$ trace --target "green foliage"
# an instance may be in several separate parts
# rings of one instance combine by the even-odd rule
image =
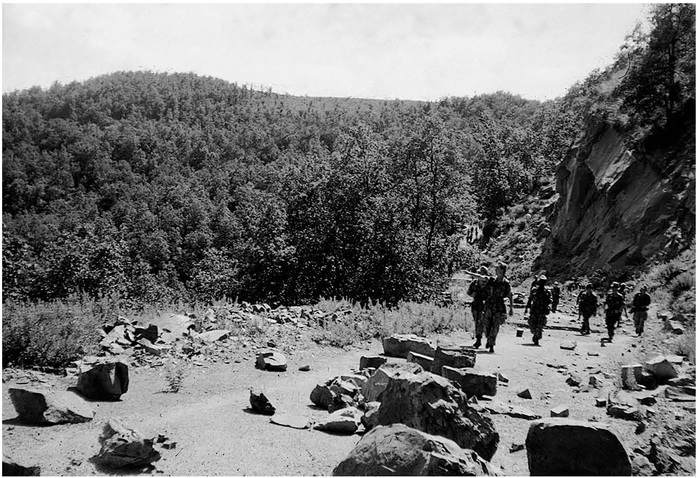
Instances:
[[[93,297],[116,296],[126,305],[235,298],[272,303],[312,303],[320,297],[349,297],[362,303],[428,300],[439,295],[454,267],[470,266],[474,255],[458,247],[462,225],[477,223],[485,212],[510,205],[530,189],[538,176],[551,172],[569,132],[556,121],[565,116],[555,102],[540,103],[503,93],[431,103],[345,99],[301,98],[255,91],[247,87],[195,75],[121,72],[82,82],[6,94],[3,98],[3,288],[6,298],[52,301],[79,292]]]
[[[98,330],[109,312],[100,302],[70,300],[36,304],[29,304],[6,300],[3,305],[2,337],[3,341],[3,367],[41,366],[62,367],[88,353],[93,352],[100,338]]]
[[[617,91],[623,100],[623,104],[641,125],[667,122],[687,98],[695,98],[695,4],[654,4],[650,16],[651,31],[645,34],[639,27],[628,37],[628,41],[621,49],[619,63],[627,62],[628,70]]]

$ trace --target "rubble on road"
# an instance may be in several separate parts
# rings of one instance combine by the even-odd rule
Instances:
[[[255,366],[259,369],[269,371],[276,372],[287,371],[287,359],[283,354],[274,350],[264,350],[259,352],[258,352]]]
[[[320,422],[318,422],[314,425],[314,429],[341,434],[351,434],[355,433],[361,424],[362,412],[358,409],[354,407],[348,407],[330,414]]]
[[[608,475],[612,476],[631,475],[632,469],[628,454],[619,435],[605,424],[597,424],[557,418],[535,422],[530,426],[526,440],[526,446],[530,475],[566,476],[577,475]]]
[[[101,446],[99,453],[95,457],[96,462],[106,467],[115,468],[146,466],[160,459],[160,453],[153,448],[153,440],[145,438],[138,432],[116,419],[110,419],[105,425],[102,433],[99,439]]]
[[[276,408],[272,404],[267,397],[263,392],[259,390],[255,390],[251,389],[249,401],[250,401],[251,408],[254,412],[265,415],[274,415]]]
[[[128,366],[124,363],[120,361],[90,357],[85,357],[79,364],[79,374],[76,388],[81,394],[88,398],[100,400],[119,400],[121,396],[128,391],[129,377]]]
[[[60,392],[48,391],[42,391],[34,389],[10,388],[8,392],[13,405],[18,414],[18,418],[22,423],[42,425],[54,425],[66,423],[81,423],[90,421],[95,417],[95,412],[89,404],[81,397],[71,392],[66,391]]]
[[[414,334],[394,334],[390,336],[382,339],[384,355],[393,357],[406,358],[409,352],[415,352],[430,357],[435,356],[435,350],[430,340],[424,337],[420,337]]]
[[[491,476],[496,475],[489,463],[472,450],[460,448],[458,444],[447,438],[422,432],[402,424],[394,424],[387,426],[380,426],[373,429],[364,436],[346,458],[333,469],[333,476],[370,476],[374,475],[421,476],[447,475],[452,476]]]

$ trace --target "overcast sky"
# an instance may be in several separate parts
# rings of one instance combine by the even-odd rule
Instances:
[[[641,3],[601,4],[355,4],[343,3],[289,4],[94,4],[2,4],[2,92],[85,79],[120,70],[148,70],[162,72],[191,72],[296,95],[431,100],[447,96],[470,96],[502,90],[539,100],[561,96],[575,81],[584,79],[593,69],[607,66],[636,22],[645,19],[647,8]]]

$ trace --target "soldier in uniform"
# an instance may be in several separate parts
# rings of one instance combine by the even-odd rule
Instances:
[[[481,266],[478,271],[478,275],[470,284],[467,292],[473,299],[471,306],[472,315],[474,319],[476,340],[474,347],[478,349],[481,345],[481,340],[484,330],[484,319],[483,321],[484,304],[487,292],[488,270],[485,266]]]
[[[541,274],[536,285],[537,286],[532,289],[525,308],[525,312],[530,309],[530,315],[528,320],[529,326],[533,336],[533,343],[539,346],[539,341],[542,337],[543,330],[546,325],[547,315],[550,310],[550,306],[552,299],[550,291],[546,287],[547,277]]]
[[[596,295],[593,293],[591,284],[587,284],[585,290],[578,295],[577,302],[579,310],[579,316],[583,319],[581,331],[582,336],[590,334],[590,328],[589,319],[597,313],[598,304]]]
[[[551,292],[551,300],[552,298],[551,311],[556,313],[558,305],[561,291],[559,286],[557,282],[554,282]]]
[[[642,336],[644,329],[644,324],[647,317],[648,309],[651,303],[651,299],[647,291],[647,287],[642,285],[639,291],[634,297],[632,304],[633,318],[635,329],[638,336]]]
[[[622,311],[627,315],[623,296],[619,293],[619,283],[613,281],[610,293],[606,296],[605,300],[606,314],[605,318],[610,342],[612,342],[616,326],[621,320]]]
[[[496,278],[489,277],[487,284],[487,292],[483,317],[487,340],[486,347],[488,347],[490,353],[493,353],[497,335],[500,327],[506,320],[506,310],[505,299],[508,298],[510,307],[508,315],[513,315],[513,304],[511,288],[509,281],[505,276],[507,265],[500,261],[496,267]]]

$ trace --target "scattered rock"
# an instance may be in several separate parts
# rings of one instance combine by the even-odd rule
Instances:
[[[597,389],[600,389],[604,387],[604,382],[602,378],[600,376],[596,375],[590,375],[589,378],[589,385]]]
[[[628,420],[634,421],[638,421],[642,420],[642,414],[640,410],[636,407],[622,404],[609,404],[607,408],[607,414],[613,417]]]
[[[387,386],[391,377],[396,375],[403,371],[415,374],[423,372],[423,368],[419,365],[414,363],[386,363],[380,367],[371,375],[366,383],[361,387],[361,392],[367,401],[381,401],[381,394]]]
[[[571,386],[576,386],[574,387],[580,386],[582,382],[582,378],[577,374],[573,372],[571,372],[568,377],[566,381],[567,384]]]
[[[387,362],[387,358],[376,355],[371,356],[362,356],[360,359],[360,365],[359,367],[361,371],[369,367],[376,369],[382,365]]]
[[[421,366],[424,371],[430,372],[433,364],[434,358],[414,352],[409,352],[407,356],[407,362],[411,363],[415,363]]]
[[[362,412],[353,406],[348,408],[345,408],[332,413],[322,421],[315,424],[314,428],[319,430],[341,434],[352,434],[356,432],[361,422]]]
[[[338,410],[351,407],[357,407],[358,403],[351,396],[344,394],[334,396],[328,408],[328,413],[333,413]]]
[[[269,371],[287,371],[287,359],[283,354],[277,351],[269,350],[265,350],[258,353],[256,363],[256,368]]]
[[[46,424],[53,425],[65,423],[79,423],[91,421],[94,417],[95,413],[88,403],[79,396],[71,392],[40,391],[33,389],[10,388],[8,392],[13,405],[18,414],[18,418],[21,422],[29,424]]]
[[[624,389],[629,390],[638,390],[641,388],[637,385],[643,380],[642,372],[643,368],[641,364],[635,364],[631,365],[626,365],[621,368],[621,375],[622,385]]]
[[[695,380],[691,377],[687,375],[683,375],[666,381],[667,383],[672,386],[678,387],[695,386]]]
[[[377,420],[377,412],[382,402],[375,401],[366,403],[365,408],[365,412],[361,419],[361,422],[367,431],[373,428],[378,425]]]
[[[309,428],[309,420],[305,418],[289,414],[277,414],[270,418],[270,422],[278,425],[292,428],[297,429],[305,429]]]
[[[208,343],[212,343],[218,341],[223,340],[229,337],[231,331],[226,329],[217,329],[198,334],[196,337]]]
[[[517,443],[512,443],[510,449],[510,453],[512,453],[520,451],[525,449],[525,444],[520,443],[516,444]]]
[[[452,439],[457,442],[460,447],[472,449],[485,459],[490,459],[496,451],[499,437],[490,418],[471,406],[466,395],[451,384],[447,379],[428,373],[411,374],[403,372],[391,377],[388,385],[382,396],[382,403],[377,412],[377,422],[381,425],[396,423],[402,423],[427,433],[436,434]]]
[[[9,456],[3,453],[2,476],[39,476],[42,469],[38,466],[31,466],[20,464],[13,459]]]
[[[523,390],[517,393],[517,396],[524,399],[532,399],[532,396],[530,390],[526,388],[526,389]]]
[[[651,462],[644,456],[638,454],[634,454],[631,462],[632,472],[632,476],[651,476],[655,475],[655,469]]]
[[[595,402],[595,406],[600,408],[608,406],[607,405],[607,399],[603,397],[598,397]]]
[[[508,383],[509,383],[509,379],[505,376],[499,372],[495,374],[499,382]]]
[[[147,465],[160,459],[160,453],[153,448],[153,440],[144,438],[141,434],[128,427],[120,421],[115,419],[110,419],[105,425],[102,434],[99,439],[101,446],[100,451],[94,460],[105,467],[116,468],[143,466]]]
[[[516,418],[531,420],[542,418],[541,416],[530,410],[524,407],[515,405],[509,405],[501,403],[486,403],[480,407],[494,414],[501,414],[510,416]]]
[[[79,374],[77,386],[78,391],[83,395],[88,398],[100,400],[119,400],[122,394],[128,392],[129,378],[128,367],[125,363],[118,361],[109,361],[106,362],[90,364],[82,363],[79,366]]]
[[[641,404],[647,406],[651,406],[656,404],[657,402],[656,398],[654,396],[648,395],[650,396],[644,396],[638,399],[640,403]]]
[[[497,379],[495,375],[486,373],[473,371],[473,369],[461,368],[455,368],[448,366],[442,366],[442,376],[458,384],[461,389],[468,397],[473,396],[482,397],[486,395],[495,396],[497,392]]]
[[[671,333],[675,335],[681,335],[685,333],[685,329],[684,325],[680,322],[675,320],[667,320],[664,325],[664,330]]]
[[[490,465],[471,450],[462,449],[453,441],[443,437],[428,434],[401,424],[393,424],[388,426],[380,426],[373,429],[362,438],[346,459],[341,462],[333,471],[333,476],[363,476],[392,475],[403,476],[464,475],[468,476],[495,475]]]
[[[674,378],[678,376],[678,374],[673,364],[668,361],[663,355],[659,355],[644,364],[644,369],[652,374],[660,381],[662,381]]]
[[[331,391],[328,383],[326,384],[317,384],[310,394],[310,400],[317,406],[323,409],[327,410],[333,401],[333,398],[337,395]],[[331,383],[332,381],[328,382]]]
[[[300,366],[298,370],[303,372],[307,372],[310,371],[310,365],[307,364],[307,365]]]
[[[566,342],[560,343],[560,349],[567,350],[573,350],[576,348],[577,344],[577,342],[573,341],[568,341],[570,342]]]
[[[628,454],[619,436],[604,424],[581,422],[568,419],[547,419],[533,423],[530,427],[526,440],[526,445],[530,475],[566,476],[571,475],[631,475],[632,471]]]
[[[406,358],[409,352],[414,352],[432,357],[435,351],[429,339],[412,334],[394,334],[383,339],[383,347],[385,355],[395,357]]]
[[[667,387],[664,393],[666,397],[672,401],[677,402],[695,402],[695,387]]]
[[[265,415],[274,415],[276,408],[271,404],[269,400],[266,396],[262,391],[258,391],[250,390],[250,402],[251,408],[254,412]]]
[[[437,347],[434,354],[434,360],[432,364],[431,372],[437,375],[442,375],[442,366],[447,366],[455,368],[470,368],[475,366],[476,360],[476,353],[474,349],[466,346],[448,346],[442,345]]]
[[[525,330],[521,328],[517,328],[519,329],[516,329],[516,337],[523,337],[524,331]]]
[[[569,415],[569,409],[566,405],[561,405],[550,410],[550,416],[553,417],[568,417]]]
[[[597,357],[599,356],[599,354],[598,352],[590,351],[588,352],[587,353],[588,356]]]

